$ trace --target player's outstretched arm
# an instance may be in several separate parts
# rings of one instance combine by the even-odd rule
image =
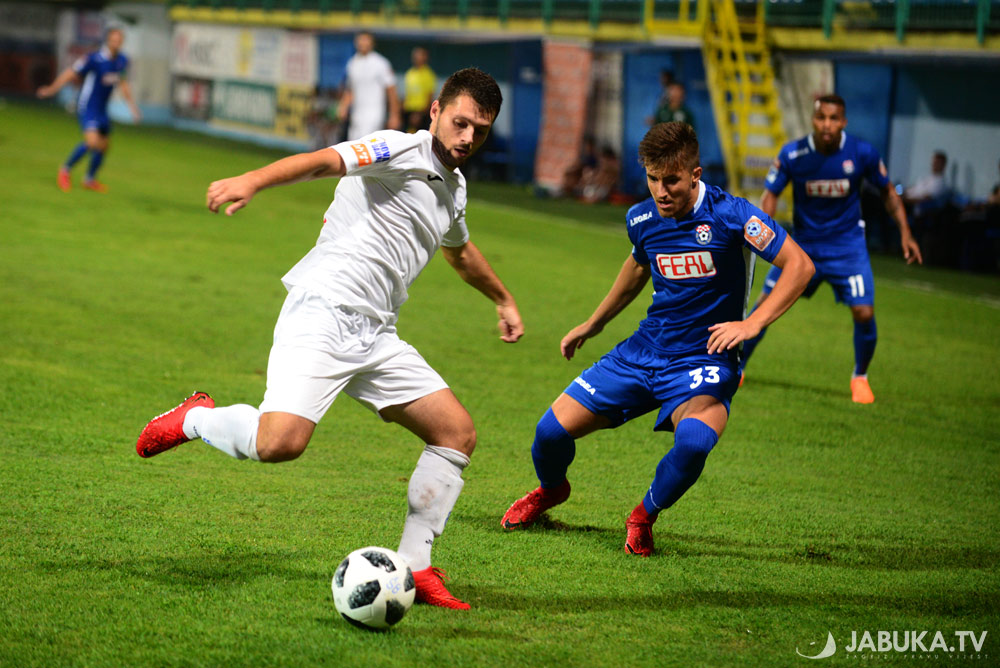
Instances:
[[[135,123],[139,123],[142,117],[140,109],[135,103],[130,84],[127,80],[122,80],[119,86],[119,89],[130,109],[131,114]]]
[[[70,67],[61,72],[51,84],[39,87],[36,93],[39,98],[48,98],[57,94],[63,87],[72,82],[79,82],[79,77],[73,68]]]
[[[882,200],[887,211],[896,223],[899,230],[902,250],[904,258],[908,264],[917,263],[922,264],[922,256],[918,244],[912,234],[908,223],[904,204],[890,181],[882,190]]]
[[[340,177],[346,173],[346,167],[340,154],[334,148],[325,148],[314,152],[298,154],[284,158],[259,169],[248,172],[238,176],[212,182],[208,188],[206,198],[208,208],[215,213],[225,204],[231,203],[225,210],[225,215],[231,215],[248,204],[256,193],[266,188],[326,177]]]
[[[577,350],[582,347],[585,341],[600,333],[607,324],[635,299],[651,278],[651,269],[646,265],[640,265],[630,253],[622,267],[611,289],[588,320],[574,328],[563,338],[560,344],[561,355],[570,361]]]
[[[503,341],[510,343],[518,341],[524,333],[524,327],[514,298],[499,278],[477,247],[470,241],[461,246],[455,247],[441,246],[442,253],[446,260],[466,283],[476,288],[495,303],[498,317],[498,327]]]
[[[757,336],[763,327],[768,326],[788,309],[802,293],[815,272],[811,259],[789,235],[772,263],[782,269],[782,273],[771,292],[745,320],[720,323],[709,327],[710,335],[707,346],[707,353],[712,354],[733,348],[743,341]]]

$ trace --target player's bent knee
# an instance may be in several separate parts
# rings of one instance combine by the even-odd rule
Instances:
[[[260,461],[265,462],[282,462],[297,459],[305,450],[309,442],[309,437],[298,434],[284,434],[280,436],[263,439],[258,438],[257,451]]]
[[[470,419],[467,425],[463,425],[447,434],[440,442],[434,444],[450,448],[463,453],[467,456],[471,456],[477,443],[477,433]]]
[[[874,317],[874,310],[873,306],[864,305],[860,306],[855,306],[851,307],[853,320],[858,323],[863,324],[870,322]]]

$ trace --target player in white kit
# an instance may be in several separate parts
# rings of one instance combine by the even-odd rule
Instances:
[[[342,120],[350,113],[347,140],[353,140],[385,128],[398,129],[402,127],[400,104],[396,87],[396,77],[391,65],[386,58],[374,50],[374,36],[369,32],[359,32],[355,39],[356,53],[347,61],[345,88],[338,110]]]
[[[470,239],[465,223],[466,183],[458,168],[484,143],[503,100],[492,76],[470,67],[450,76],[432,106],[430,130],[409,134],[387,130],[311,153],[290,156],[255,171],[211,183],[206,197],[209,209],[232,215],[263,188],[323,177],[341,177],[316,246],[281,279],[289,291],[276,325],[268,366],[266,393],[259,409],[245,404],[217,408],[208,393],[197,392],[176,408],[150,421],[138,439],[137,453],[148,458],[196,437],[235,458],[274,462],[293,460],[303,453],[317,424],[341,390],[387,420],[404,426],[427,443],[408,485],[408,511],[398,551],[413,569],[418,601],[455,609],[469,609],[469,605],[452,596],[443,584],[441,571],[431,566],[431,543],[441,533],[463,485],[461,475],[477,442],[472,419],[444,381],[411,346],[397,336],[395,324],[408,287],[439,249],[462,278],[496,303],[502,341],[517,342],[524,330],[515,300]]]

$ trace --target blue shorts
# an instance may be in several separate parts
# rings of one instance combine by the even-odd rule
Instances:
[[[654,431],[673,431],[674,426],[670,418],[674,410],[683,403],[697,396],[706,395],[716,398],[724,405],[728,413],[732,397],[738,389],[740,376],[735,351],[719,354],[691,354],[673,357],[667,357],[652,351],[631,337],[620,343],[572,382],[564,392],[592,412],[610,419],[612,428],[659,408]]]
[[[102,135],[106,136],[110,134],[111,130],[111,123],[109,117],[106,115],[87,113],[78,114],[78,118],[81,129],[85,132],[92,130],[96,130]]]
[[[867,250],[863,248],[840,248],[804,243],[799,244],[813,261],[816,271],[803,293],[807,298],[812,296],[823,281],[828,282],[833,289],[836,301],[850,306],[874,304],[874,279]],[[762,292],[769,295],[781,273],[781,269],[773,265],[765,280]]]

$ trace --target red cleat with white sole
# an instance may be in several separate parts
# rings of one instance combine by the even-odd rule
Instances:
[[[190,440],[183,431],[184,418],[190,409],[199,406],[214,408],[215,404],[213,399],[206,393],[197,391],[177,407],[151,420],[143,430],[138,439],[136,449],[140,456],[146,458],[154,456]]]
[[[454,597],[444,585],[445,573],[441,568],[429,567],[422,570],[413,572],[414,581],[416,588],[415,600],[418,602],[441,607],[459,610],[467,610],[471,608],[469,604]]]
[[[640,503],[632,512],[626,521],[627,537],[626,535],[625,549],[627,553],[645,557],[651,556],[654,546],[652,531],[652,526],[656,518],[648,515],[645,510],[644,506]]]
[[[501,523],[503,528],[507,530],[515,530],[529,527],[547,510],[562,503],[569,497],[571,489],[567,479],[559,487],[548,489],[540,487],[514,502],[502,517]]]

